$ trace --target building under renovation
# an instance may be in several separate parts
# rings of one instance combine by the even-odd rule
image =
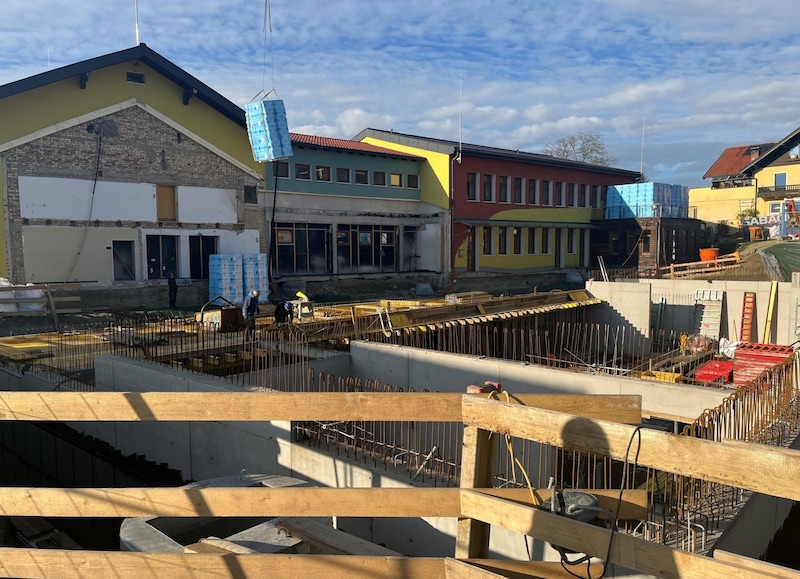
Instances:
[[[294,320],[281,326],[264,313],[252,334],[241,331],[238,318],[225,308],[188,318],[121,315],[106,327],[90,331],[6,338],[0,342],[4,445],[54,471],[76,469],[32,430],[15,437],[10,427],[18,423],[61,421],[128,454],[171,466],[186,483],[235,477],[238,483],[177,488],[115,488],[97,473],[64,487],[3,488],[2,513],[12,526],[22,518],[115,517],[140,521],[139,528],[166,537],[137,552],[34,548],[17,545],[2,548],[0,575],[13,576],[92,576],[113,565],[119,576],[150,574],[249,576],[270,571],[281,576],[477,576],[578,577],[799,576],[783,530],[792,528],[799,454],[793,447],[798,424],[796,334],[800,289],[791,283],[694,281],[589,282],[584,290],[495,297],[480,292],[452,294],[436,299],[326,305],[296,299]],[[266,483],[274,475],[301,482]]]

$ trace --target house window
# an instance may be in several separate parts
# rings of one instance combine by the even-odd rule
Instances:
[[[541,228],[541,243],[540,245],[542,254],[549,254],[549,247],[550,247],[549,243],[550,239],[549,228]]]
[[[539,205],[538,184],[538,179],[527,179],[527,186],[528,187],[527,194],[527,201],[529,205]]]
[[[567,234],[567,253],[571,254],[575,254],[576,237],[576,233],[580,230],[576,229],[568,229]]]
[[[338,225],[337,230],[337,251],[338,272],[343,273],[387,271],[398,271],[398,260],[399,250],[397,242],[397,232],[395,226],[377,225]]]
[[[218,253],[218,236],[202,235],[201,234],[189,236],[190,260],[190,275],[191,279],[209,279],[209,265],[210,255]]]
[[[572,207],[576,206],[576,183],[567,183],[567,206]]]
[[[596,208],[601,208],[600,201],[600,187],[596,185],[591,185],[591,207]]]
[[[499,176],[499,194],[498,198],[501,203],[509,203],[509,176]]]
[[[507,237],[507,227],[498,227],[498,252],[500,255],[504,255],[508,254]]]
[[[402,187],[403,185],[403,181],[402,174],[398,173],[391,173],[390,178],[390,185],[393,187]]]
[[[772,214],[778,214],[781,212],[781,208],[782,202],[773,202],[769,204],[769,213]]]
[[[547,180],[541,180],[541,205],[546,206],[552,206],[551,195],[551,181]]]
[[[126,74],[126,78],[127,82],[130,82],[140,84],[145,84],[145,75],[142,73],[128,71]]]
[[[523,184],[524,180],[520,177],[514,177],[514,203],[519,204],[523,204]]]
[[[159,279],[166,278],[169,272],[177,272],[178,240],[178,236],[146,235],[146,254],[148,273],[148,279]]]
[[[530,227],[527,228],[528,234],[528,249],[527,251],[529,255],[535,255],[537,252],[537,241],[536,228]]]
[[[785,188],[787,184],[787,175],[784,171],[783,173],[775,173],[774,178],[774,186],[777,188]]]
[[[490,174],[483,174],[483,202],[494,202],[494,175]]]
[[[467,201],[477,201],[477,173],[467,173]]]
[[[520,228],[515,227],[513,230],[513,253],[516,255],[520,255],[522,252],[522,242],[521,238],[522,236],[522,232]]]
[[[483,227],[483,255],[492,255],[492,227]]]
[[[562,182],[554,182],[554,206],[559,207],[564,206],[564,193],[563,189],[564,183]]]
[[[244,203],[249,204],[258,204],[257,193],[257,186],[244,186]]]
[[[351,181],[350,172],[350,168],[342,168],[340,167],[336,169],[336,179],[338,183],[350,183]]]
[[[386,173],[383,171],[373,171],[373,186],[386,186]]]
[[[177,221],[177,211],[175,186],[169,185],[157,185],[156,191],[157,199],[157,219],[161,222],[173,222]]]
[[[362,185],[369,185],[368,175],[368,171],[363,169],[355,169],[355,183]]]
[[[320,181],[331,182],[331,170],[330,166],[316,166],[316,180]]]
[[[578,205],[581,207],[588,207],[588,201],[589,195],[588,191],[590,186],[583,184],[578,187],[580,187],[580,195]]]
[[[289,163],[285,161],[277,161],[277,176],[280,178],[289,178]]]
[[[418,189],[419,187],[419,176],[415,174],[410,174],[408,175],[407,176],[407,184],[408,188],[414,189]]]
[[[642,255],[649,255],[651,250],[650,248],[651,244],[651,231],[645,231],[642,233],[641,250]]]
[[[134,245],[134,241],[117,241],[112,241],[113,265],[114,281],[126,281],[135,280]]]
[[[329,237],[330,225],[314,223],[277,223],[275,244],[276,272],[281,275],[304,274],[328,274],[332,272],[332,262],[329,245]]]
[[[310,180],[310,165],[303,163],[295,163],[295,179],[302,180]]]

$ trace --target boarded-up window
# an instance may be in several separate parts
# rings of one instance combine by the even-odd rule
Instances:
[[[157,185],[157,211],[158,221],[171,221],[173,222],[177,220],[177,213],[175,187],[170,185]]]

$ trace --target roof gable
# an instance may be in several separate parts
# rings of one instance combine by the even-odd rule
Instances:
[[[91,82],[91,72],[103,68],[130,61],[139,60],[183,89],[185,102],[192,98],[198,98],[234,122],[246,128],[245,115],[244,110],[144,44],[140,44],[134,47],[58,68],[0,86],[0,99],[19,94],[74,77],[83,86]]]
[[[744,168],[764,152],[773,147],[774,143],[761,143],[727,148],[708,170],[703,176],[703,178],[722,179],[741,175]]]
[[[800,127],[788,135],[782,140],[773,146],[756,159],[752,161],[741,171],[748,176],[752,176],[760,170],[770,165],[792,149],[796,147],[800,144]]]

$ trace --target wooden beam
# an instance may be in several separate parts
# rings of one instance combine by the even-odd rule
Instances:
[[[489,496],[478,491],[462,490],[462,514],[514,531],[540,539],[567,549],[605,559],[611,541],[609,562],[640,572],[666,578],[699,577],[706,579],[729,579],[733,577],[759,577],[742,566],[675,549],[618,532],[611,536],[611,530],[580,522],[539,509]],[[800,578],[800,571],[794,578]]]
[[[468,426],[464,428],[462,460],[460,479],[461,488],[491,488],[493,481],[497,442],[497,435],[492,436],[491,432],[472,426]],[[490,533],[490,526],[483,521],[469,518],[459,518],[457,525],[457,531],[455,555],[458,558],[488,558]]]
[[[18,548],[0,548],[0,577],[15,578],[41,578],[78,579],[104,577],[119,579],[160,578],[167,577],[171,579],[194,578],[296,577],[309,578],[337,577],[406,579],[410,577],[445,577],[444,558],[375,557],[332,555],[300,555],[258,554],[245,555],[225,554],[144,553],[82,550],[78,551]]]
[[[286,532],[290,536],[315,546],[324,553],[339,555],[383,556],[400,557],[405,555],[374,543],[365,540],[322,523],[312,518],[287,517],[282,519],[275,523],[275,527]]]
[[[469,559],[461,561],[447,558],[446,562],[447,577],[468,579],[473,576],[477,578],[486,577],[504,577],[540,579],[574,579],[574,575],[564,569],[560,562],[524,561],[519,561],[495,559]],[[586,565],[581,565],[580,569],[582,573],[579,577],[600,577],[603,570],[602,564],[592,563],[588,571]],[[465,565],[475,567],[480,574],[470,575],[463,571]],[[456,568],[456,563],[462,566]],[[486,573],[493,573],[487,576]]]
[[[796,579],[800,577],[800,571],[788,568],[721,550],[715,549],[712,556],[715,560],[728,562],[737,565],[755,575],[761,577],[778,577],[782,579]]]
[[[619,520],[643,520],[647,518],[648,496],[648,490],[624,490],[622,494],[622,503],[620,507]],[[531,499],[531,490],[520,488],[489,488],[480,490],[480,492],[506,500],[511,500],[533,506],[538,506],[550,497],[551,493],[550,489],[533,489],[535,501]],[[597,498],[600,506],[612,513],[616,513],[620,493],[619,489],[568,489],[572,491],[590,493]],[[597,514],[601,518],[608,518],[602,512]]]
[[[208,516],[228,517],[233,516],[273,517],[278,515],[293,517],[320,517],[341,516],[364,517],[456,517],[460,515],[459,488],[375,488],[221,487],[197,489],[175,488],[79,488],[67,489],[16,487],[2,487],[0,491],[0,516],[93,517],[142,517],[165,516],[183,517]]]
[[[639,465],[682,475],[695,477],[782,498],[800,500],[800,486],[790,483],[800,479],[800,451],[751,443],[729,444],[662,432],[644,428],[637,430],[631,426],[573,416],[568,414],[496,401],[464,397],[464,423],[499,432],[512,432],[515,436],[568,449],[595,453],[619,460],[633,460],[636,456]]]
[[[252,421],[279,420],[355,420],[461,422],[462,393],[331,393],[235,392],[182,392],[178,393],[156,392],[139,393],[127,392],[0,392],[0,420],[61,421],[75,422],[88,421]],[[624,422],[640,421],[642,400],[637,396],[516,395],[524,404],[593,416],[603,416],[608,420]],[[486,395],[468,395],[477,399]]]

